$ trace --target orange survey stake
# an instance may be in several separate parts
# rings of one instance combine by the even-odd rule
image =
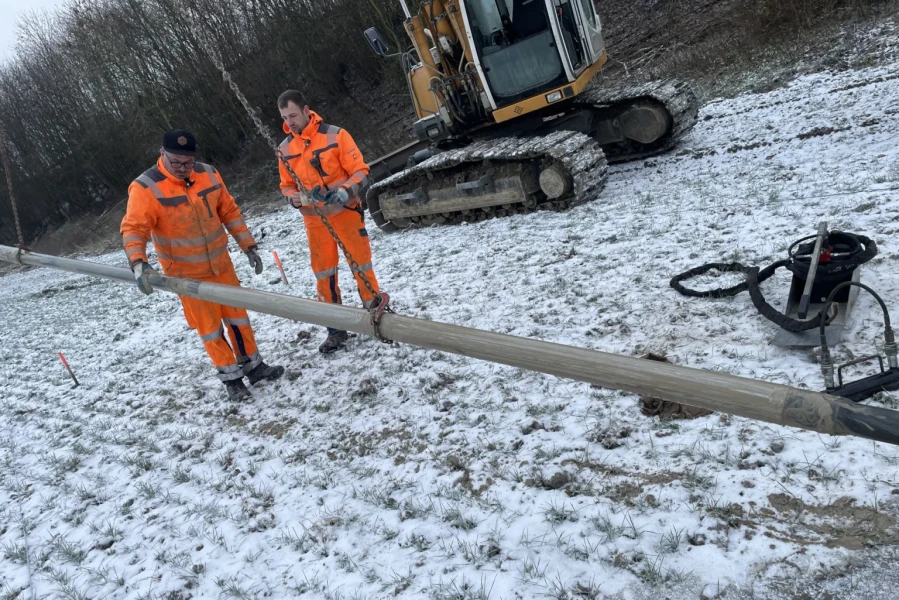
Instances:
[[[273,251],[273,256],[281,275],[282,281],[285,285],[288,285],[288,281],[284,270],[278,254],[276,251]]]
[[[58,352],[58,355],[64,366],[72,378],[74,382],[76,387],[80,385],[75,375],[64,356],[61,352]]]

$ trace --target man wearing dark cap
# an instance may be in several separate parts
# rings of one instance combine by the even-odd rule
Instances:
[[[257,248],[234,199],[227,190],[218,172],[214,167],[196,160],[196,140],[189,131],[178,129],[165,133],[159,158],[155,166],[146,171],[130,185],[127,211],[121,225],[124,248],[140,289],[145,295],[153,292],[149,277],[158,273],[147,263],[146,244],[151,238],[164,274],[169,276],[237,286],[239,282],[228,252],[227,230],[245,253],[256,274],[261,274],[263,267]],[[248,400],[252,397],[242,380],[245,376],[252,384],[281,377],[284,367],[266,365],[260,356],[246,310],[188,297],[180,296],[189,328],[197,330],[231,400]]]

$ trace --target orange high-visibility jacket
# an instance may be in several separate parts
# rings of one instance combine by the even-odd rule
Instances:
[[[132,266],[139,261],[147,261],[146,244],[151,237],[164,273],[173,277],[200,278],[215,276],[234,270],[227,248],[228,240],[223,225],[245,253],[255,243],[234,199],[227,190],[217,170],[209,165],[197,162],[190,179],[190,183],[175,177],[166,170],[160,157],[155,166],[145,172],[130,185],[127,211],[121,225],[125,251]]]
[[[323,123],[319,115],[310,110],[310,122],[300,134],[293,134],[285,123],[283,128],[289,135],[278,147],[298,177],[305,191],[310,191],[316,186],[321,186],[322,194],[343,187],[349,192],[349,199],[344,206],[327,206],[317,203],[324,215],[335,214],[347,208],[354,208],[360,204],[359,193],[366,183],[369,168],[351,135],[341,128]],[[296,184],[281,161],[279,159],[280,185],[283,194],[287,196],[298,191]],[[306,216],[316,216],[312,207],[301,207],[300,212]]]

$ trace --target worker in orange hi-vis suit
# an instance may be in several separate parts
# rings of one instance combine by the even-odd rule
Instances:
[[[196,140],[190,132],[179,129],[165,133],[158,162],[130,184],[127,211],[121,225],[124,248],[140,289],[145,295],[154,291],[148,277],[158,274],[148,263],[146,244],[151,238],[164,274],[169,276],[239,286],[239,281],[228,251],[227,229],[243,251],[257,274],[262,272],[263,265],[254,240],[233,197],[229,193],[216,168],[196,160]],[[260,356],[246,310],[184,296],[180,296],[188,326],[199,334],[231,400],[249,400],[251,396],[242,379],[245,375],[252,384],[281,377],[284,367],[267,365]],[[226,330],[231,344],[225,338]]]
[[[380,292],[373,269],[371,249],[364,219],[364,212],[359,194],[367,182],[369,168],[352,137],[346,130],[324,123],[319,115],[309,109],[301,92],[289,89],[279,96],[278,106],[284,122],[283,129],[290,135],[280,144],[280,151],[300,180],[302,191],[279,159],[280,189],[291,205],[299,210],[303,216],[310,252],[311,265],[317,281],[318,301],[341,304],[341,297],[338,282],[338,245],[313,207],[312,202],[325,215],[338,237],[358,264],[358,269],[351,266],[363,304],[370,308],[375,298],[363,283],[362,276],[369,282],[376,293]],[[328,328],[328,336],[318,349],[326,355],[345,346],[347,336],[346,331]]]

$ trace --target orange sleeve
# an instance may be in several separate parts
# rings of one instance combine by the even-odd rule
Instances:
[[[349,175],[347,180],[342,187],[346,188],[352,197],[357,196],[368,181],[369,166],[365,162],[362,154],[352,137],[345,129],[341,129],[337,136],[340,155],[340,162],[344,169]]]
[[[247,226],[240,210],[236,202],[233,197],[227,189],[217,169],[215,173],[222,185],[219,197],[217,203],[217,212],[220,220],[228,231],[238,244],[242,251],[246,252],[250,247],[256,244]]]
[[[280,180],[280,188],[284,196],[288,196],[293,193],[299,191],[293,179],[288,172],[280,158],[278,160]]]
[[[156,224],[158,216],[155,208],[158,203],[149,191],[138,183],[134,182],[128,188],[128,200],[126,214],[122,221],[120,229],[123,236],[123,246],[131,267],[138,262],[148,262],[146,251],[146,245]]]

